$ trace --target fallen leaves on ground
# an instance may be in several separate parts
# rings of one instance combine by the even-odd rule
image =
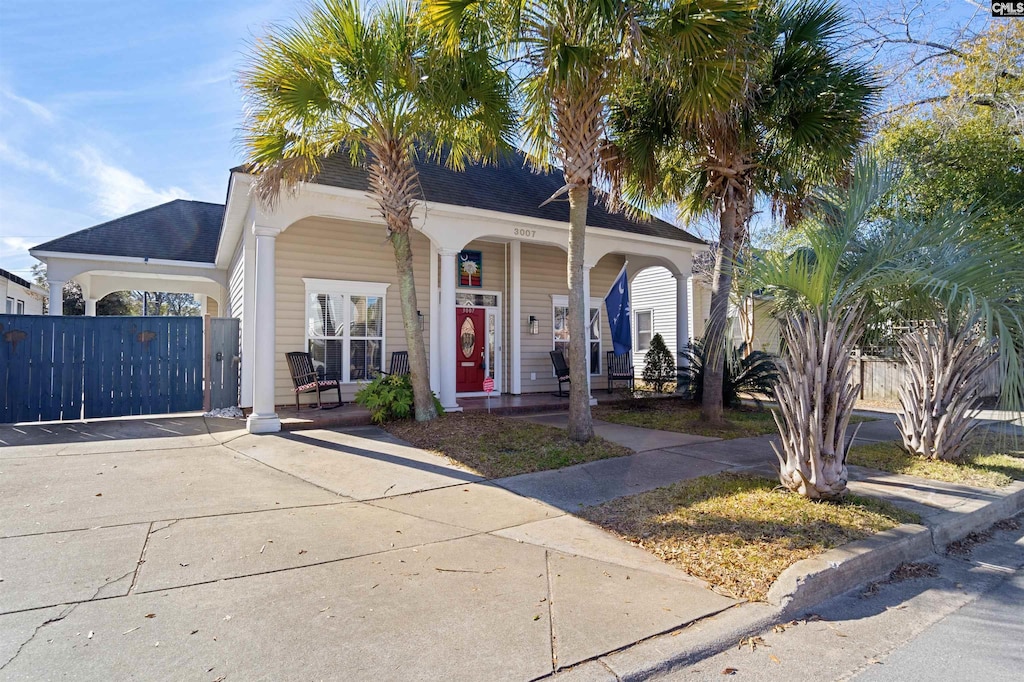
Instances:
[[[759,477],[726,473],[695,479],[584,509],[580,515],[673,564],[689,574],[709,582],[717,590],[738,598],[763,602],[772,583],[785,568],[802,559],[898,525],[919,520],[917,516],[880,501],[851,495],[839,503],[815,502],[780,489],[775,482]]]

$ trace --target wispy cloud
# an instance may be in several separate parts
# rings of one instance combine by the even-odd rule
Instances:
[[[61,184],[67,184],[68,180],[49,163],[41,159],[33,158],[9,145],[6,140],[0,138],[0,160],[22,170],[46,176],[49,180]]]
[[[44,123],[53,123],[56,117],[54,113],[46,106],[30,99],[20,96],[6,88],[2,88],[0,92],[1,97],[19,105],[34,117]]]
[[[34,247],[37,242],[20,237],[4,237],[0,239],[3,246],[2,254],[7,255],[22,255],[26,253],[30,247]]]
[[[177,187],[155,189],[151,187],[142,179],[125,169],[108,162],[96,148],[85,145],[72,154],[79,164],[79,174],[82,182],[86,184],[94,196],[93,205],[94,209],[105,217],[116,217],[179,198],[189,199],[191,195],[184,189]]]

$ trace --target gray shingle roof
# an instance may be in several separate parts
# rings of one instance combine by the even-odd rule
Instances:
[[[467,166],[461,173],[437,164],[420,161],[417,166],[424,197],[430,202],[470,207],[562,222],[569,220],[569,207],[564,195],[545,206],[540,205],[565,184],[561,172],[537,174],[525,166],[525,157],[517,151],[496,164]],[[656,218],[638,221],[621,214],[609,212],[596,192],[591,192],[587,223],[591,226],[699,244],[703,241],[683,230]],[[367,170],[350,165],[347,155],[339,154],[324,160],[320,173],[312,181],[319,184],[364,191],[368,189]]]
[[[0,268],[0,277],[7,279],[27,289],[31,288],[31,284],[26,280],[4,269]]]
[[[214,263],[222,225],[225,207],[219,204],[179,199],[67,235],[37,246],[32,250],[49,251],[73,254],[86,254],[209,263]]]

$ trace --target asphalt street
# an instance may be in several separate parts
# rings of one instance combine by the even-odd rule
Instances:
[[[934,555],[906,575],[865,586],[823,604],[811,612],[758,636],[743,640],[731,649],[665,676],[669,680],[747,680],[756,681],[855,680],[859,682],[959,682],[1024,680],[1024,514],[992,530],[991,536],[965,553]]]

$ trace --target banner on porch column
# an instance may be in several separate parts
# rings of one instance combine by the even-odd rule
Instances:
[[[631,351],[632,343],[629,287],[627,271],[628,261],[626,261],[605,298],[606,308],[611,331],[611,336],[615,354],[619,355]]]

